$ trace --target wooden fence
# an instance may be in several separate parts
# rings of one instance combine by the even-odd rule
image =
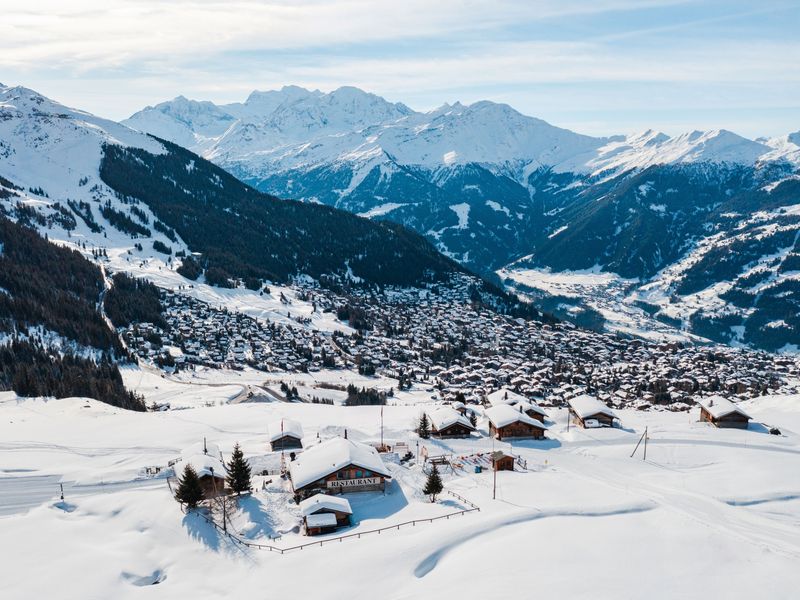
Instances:
[[[317,546],[321,547],[326,544],[343,541],[347,539],[359,539],[363,536],[376,534],[409,526],[413,527],[422,523],[430,523],[441,520],[448,520],[452,517],[462,516],[470,512],[480,511],[479,507],[456,493],[446,490],[444,492],[454,497],[470,508],[443,515],[422,519],[416,519],[385,527],[328,538],[288,547],[281,547],[244,540],[239,536],[228,531],[207,515],[200,512],[195,513],[215,528],[219,532],[226,536],[234,542],[245,547],[274,552],[282,555],[288,552],[304,549],[308,547]],[[182,507],[186,514],[188,510]]]

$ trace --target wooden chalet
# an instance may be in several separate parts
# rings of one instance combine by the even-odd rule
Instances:
[[[751,418],[746,412],[731,401],[720,396],[713,396],[699,399],[696,401],[700,406],[700,420],[704,422],[708,422],[720,428],[734,428],[747,429]]]
[[[607,427],[613,427],[617,415],[608,406],[595,397],[587,395],[581,395],[569,400],[569,417],[575,423],[584,428]]]
[[[384,491],[386,481],[391,475],[379,455],[377,449],[371,446],[343,438],[338,437],[326,441],[307,449],[294,461],[289,464],[289,475],[295,498],[299,501],[316,493],[339,494],[347,492]]]
[[[271,450],[275,451],[279,450],[298,449],[302,449],[303,429],[299,422],[289,419],[280,419],[282,420],[270,423],[268,427],[268,433]]]
[[[203,499],[210,499],[228,493],[225,487],[226,482],[225,478],[226,472],[224,465],[220,459],[210,454],[197,454],[183,455],[181,462],[176,464],[176,474],[180,477],[182,473],[182,468],[178,468],[181,464],[186,465],[191,465],[197,474],[203,491]]]
[[[490,434],[499,440],[510,439],[541,439],[545,437],[544,433],[548,429],[546,425],[508,404],[500,404],[486,409],[485,414],[489,421]]]
[[[315,494],[300,502],[299,506],[303,519],[303,523],[306,535],[317,535],[332,532],[342,527],[347,527],[351,525],[352,510],[349,502],[346,498],[324,494]]]
[[[543,423],[547,415],[545,411],[537,403],[527,400],[516,403],[512,406],[517,409],[520,410],[530,417]]]
[[[448,407],[441,407],[427,413],[431,428],[431,436],[439,438],[465,438],[470,436],[475,430],[468,418],[463,415],[455,409]]]
[[[486,403],[490,406],[495,406],[503,404],[511,405],[520,402],[527,401],[526,397],[506,387],[501,388],[486,395]]]

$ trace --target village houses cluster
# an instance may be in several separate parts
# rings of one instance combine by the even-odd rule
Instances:
[[[789,382],[800,370],[800,358],[717,345],[698,345],[630,339],[583,329],[564,322],[553,323],[515,318],[475,301],[474,280],[460,274],[446,285],[431,284],[427,289],[387,289],[377,292],[354,288],[346,293],[297,284],[297,293],[312,302],[316,311],[345,312],[356,331],[350,334],[315,331],[308,318],[295,317],[290,324],[266,321],[216,307],[176,292],[164,292],[163,301],[167,331],[146,323],[131,326],[124,335],[141,358],[180,368],[195,365],[238,368],[248,365],[260,370],[296,372],[345,367],[356,368],[363,374],[378,374],[396,378],[402,387],[415,382],[428,386],[435,399],[450,399],[463,394],[469,401],[478,402],[491,392],[505,385],[548,406],[563,406],[571,398],[590,393],[613,407],[658,405],[681,411],[693,405],[696,398],[717,393],[737,400],[774,392],[797,392]],[[287,315],[291,315],[291,300],[287,299]]]

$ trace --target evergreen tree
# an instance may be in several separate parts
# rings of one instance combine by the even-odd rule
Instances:
[[[470,411],[469,418],[470,423],[473,427],[477,427],[477,415],[475,411]]]
[[[422,493],[428,494],[432,503],[436,501],[436,496],[443,491],[443,484],[437,468],[435,464],[433,464],[432,469],[429,475]]]
[[[420,419],[417,432],[420,438],[427,439],[430,437],[430,428],[428,418],[426,413],[423,413]]]
[[[190,508],[195,508],[199,502],[203,499],[203,492],[198,475],[191,465],[187,464],[184,469],[176,494],[176,499],[182,503],[186,504]]]
[[[251,469],[249,465],[246,461],[238,443],[236,443],[234,447],[230,461],[227,466],[228,473],[226,479],[229,487],[238,494],[251,489]]]

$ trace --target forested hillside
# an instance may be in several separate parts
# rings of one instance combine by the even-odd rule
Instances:
[[[188,151],[168,142],[163,142],[169,152],[157,156],[140,149],[105,144],[100,174],[104,182],[119,194],[145,202],[160,220],[176,231],[192,250],[202,253],[201,263],[217,285],[233,278],[284,281],[292,275],[306,274],[318,278],[334,274],[348,274],[372,284],[411,285],[463,269],[454,262],[442,255],[421,236],[395,224],[373,222],[329,207],[279,199],[254,190],[221,169]]]
[[[87,396],[124,408],[144,410],[143,402],[125,389],[118,369],[114,361],[125,356],[118,337],[111,331],[98,312],[97,305],[103,286],[101,270],[75,251],[51,244],[33,231],[0,216],[0,338],[5,340],[0,347],[0,390],[12,390],[25,396]],[[60,348],[47,347],[43,340],[56,333],[62,343]],[[100,351],[98,360],[80,352],[75,345]]]

